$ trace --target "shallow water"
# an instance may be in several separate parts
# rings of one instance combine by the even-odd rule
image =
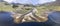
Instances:
[[[0,12],[0,26],[45,26],[45,24],[38,22],[26,22],[18,24],[15,24],[13,21],[12,16],[11,18],[11,13],[9,12]]]
[[[6,25],[7,26],[7,24],[10,25],[8,24],[12,24],[12,17],[10,15],[12,14],[9,12],[0,12],[0,25],[4,25],[5,26]]]
[[[50,15],[48,16],[49,20],[45,22],[26,22],[18,24],[14,23],[12,18],[11,15],[13,13],[7,12],[0,12],[0,26],[58,26],[60,24],[56,24],[52,21],[51,21],[49,17],[50,17]]]

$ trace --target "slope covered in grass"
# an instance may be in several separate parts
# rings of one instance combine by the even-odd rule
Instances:
[[[3,1],[1,4],[0,2],[0,11],[10,11],[15,10],[9,5],[5,5]]]
[[[60,6],[55,6],[47,5],[44,5],[35,7],[38,11],[40,13],[36,13],[39,15],[44,12],[47,11],[51,10],[55,10],[60,11]],[[17,10],[13,9],[11,5],[4,5],[4,2],[3,2],[1,3],[0,4],[0,11],[15,11]],[[20,13],[25,13],[30,10],[30,9],[34,7],[27,8],[29,7],[24,7],[21,5],[17,8],[21,9],[19,8],[23,8],[23,11],[22,9]],[[25,10],[28,9],[29,9],[29,10]]]

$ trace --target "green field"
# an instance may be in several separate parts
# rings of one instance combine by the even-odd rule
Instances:
[[[35,9],[36,7],[39,13],[37,14],[40,14],[45,11],[52,10],[56,10],[60,11],[60,6],[52,6],[49,5],[45,6],[41,6],[37,7],[39,6],[35,7]],[[11,5],[4,5],[4,3],[0,3],[0,11],[15,11],[15,9],[13,9]],[[23,9],[21,13],[24,13],[28,11],[27,9],[26,11],[24,6]],[[21,8],[20,5],[19,8]],[[32,6],[31,8],[33,8]],[[27,6],[27,8],[28,8],[28,7]]]

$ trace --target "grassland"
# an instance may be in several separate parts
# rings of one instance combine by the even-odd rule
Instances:
[[[48,6],[43,6],[35,7],[36,9],[37,7],[38,13],[39,11],[38,15],[42,13],[43,11],[52,10],[56,10],[60,11],[60,6],[54,6],[46,5]],[[11,5],[4,5],[4,3],[0,3],[0,11],[15,11],[15,9],[13,9]],[[21,13],[24,13],[28,11],[29,10],[25,10],[25,7],[21,7],[24,8]],[[21,8],[20,5],[19,8]],[[32,8],[33,8],[33,7],[29,7]],[[27,6],[27,8],[28,8],[28,7]]]
[[[15,10],[9,5],[4,5],[4,3],[0,3],[0,11],[10,11]]]

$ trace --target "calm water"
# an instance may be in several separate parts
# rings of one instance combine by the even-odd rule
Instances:
[[[49,19],[48,21],[41,23],[43,22],[26,22],[18,24],[15,24],[13,21],[12,17],[10,15],[12,14],[9,12],[0,12],[0,26],[53,26],[57,26],[54,22]],[[48,18],[50,17],[49,15]],[[55,24],[56,25],[54,25],[54,24]]]
[[[0,12],[0,26],[44,26],[45,24],[38,22],[30,22],[26,23],[25,21],[25,23],[15,24],[13,21],[12,17],[10,15],[12,14],[9,12]]]

